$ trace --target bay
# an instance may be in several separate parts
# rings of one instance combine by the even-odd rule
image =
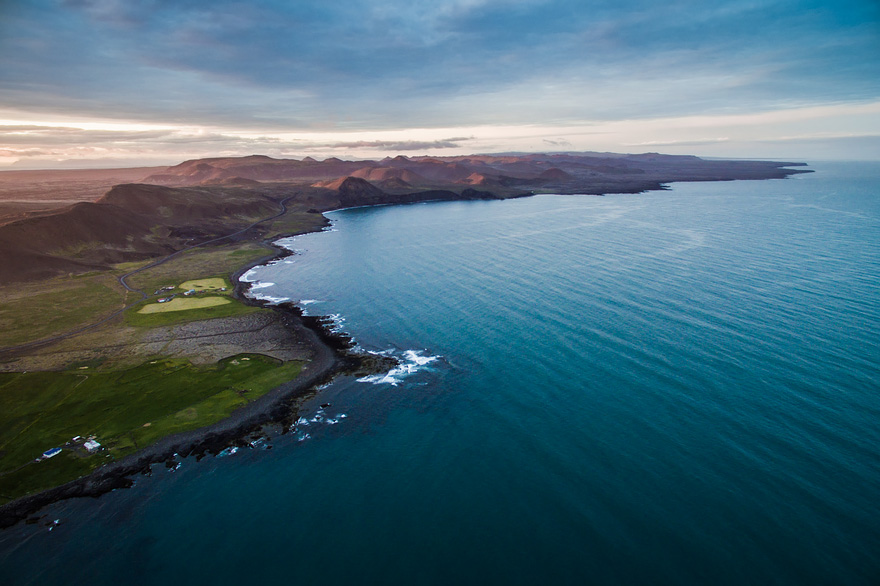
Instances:
[[[248,274],[263,285],[254,294],[302,301],[310,313],[335,315],[364,349],[394,353],[407,368],[368,380],[341,379],[305,403],[297,428],[252,448],[219,458],[185,459],[179,469],[137,479],[136,487],[94,499],[56,503],[47,513],[62,522],[53,529],[22,525],[0,533],[0,570],[9,584],[220,584],[272,582],[320,584],[575,583],[618,584],[874,584],[880,579],[880,337],[880,165],[872,163],[815,164],[817,173],[775,181],[674,184],[669,192],[605,196],[543,196],[500,202],[443,202],[331,212],[334,230],[291,239],[292,257]]]

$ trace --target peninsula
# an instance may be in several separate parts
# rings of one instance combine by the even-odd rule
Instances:
[[[150,464],[243,442],[266,422],[296,417],[296,399],[340,372],[376,372],[393,366],[389,359],[355,353],[347,336],[330,331],[324,319],[304,316],[294,304],[271,306],[249,298],[240,274],[283,253],[271,243],[281,237],[319,230],[329,225],[321,212],[348,207],[442,200],[504,199],[546,193],[597,195],[661,190],[670,182],[783,178],[807,171],[800,162],[726,161],[654,154],[569,153],[451,157],[398,157],[369,161],[275,159],[264,156],[191,160],[172,167],[77,171],[0,171],[0,528],[19,521],[51,502],[67,497],[93,495],[127,484],[132,474],[148,471]]]

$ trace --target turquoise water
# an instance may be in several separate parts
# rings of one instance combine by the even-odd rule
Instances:
[[[332,212],[333,231],[295,238],[294,257],[248,275],[263,284],[255,293],[304,301],[309,313],[332,314],[367,350],[391,352],[404,359],[406,369],[367,381],[340,380],[305,405],[299,426],[264,445],[219,458],[188,459],[173,473],[161,467],[127,491],[54,505],[48,513],[62,522],[54,530],[24,525],[0,533],[0,566],[6,584],[237,584],[244,583],[367,584],[877,584],[880,576],[880,165],[826,164],[817,173],[779,181],[677,184],[668,192],[600,197],[544,196],[504,202],[450,202]]]

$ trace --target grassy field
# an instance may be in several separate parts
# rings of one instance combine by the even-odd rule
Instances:
[[[241,267],[271,254],[271,250],[252,242],[245,242],[228,245],[190,250],[162,264],[131,276],[128,280],[130,286],[145,291],[149,296],[162,287],[173,286],[179,292],[187,290],[179,288],[193,280],[199,281],[211,278],[226,278]],[[132,295],[129,301],[134,301],[138,298]],[[231,287],[227,280],[227,288]]]
[[[231,303],[230,299],[224,297],[212,295],[213,296],[195,297],[178,297],[164,303],[150,303],[143,306],[136,312],[139,314],[150,314],[185,311],[219,306]]]
[[[0,348],[22,344],[61,334],[98,321],[139,298],[137,294],[127,294],[117,280],[118,276],[150,262],[142,261],[118,265],[115,270],[13,285],[0,286]],[[230,275],[242,266],[270,254],[270,250],[251,242],[192,250],[166,263],[130,277],[129,282],[133,287],[142,289],[150,295],[157,289],[164,286],[191,285],[196,282],[220,283],[231,293]],[[225,311],[190,312],[184,317],[154,320],[131,320],[131,324],[141,326],[167,325],[178,322],[235,315],[248,311],[243,304],[230,304]],[[176,289],[181,292],[189,289]]]
[[[141,307],[150,307],[157,304],[149,304],[145,306],[137,306],[128,310],[124,314],[124,320],[126,325],[146,328],[172,325],[201,320],[228,317],[247,314],[266,310],[262,308],[250,306],[228,297],[219,297],[215,296],[201,299],[222,299],[227,303],[212,306],[191,308],[185,311],[172,311],[148,313],[140,313]],[[176,299],[168,303],[159,305],[171,305]],[[196,300],[201,298],[191,298]]]
[[[249,241],[189,250],[160,265],[131,276],[128,284],[153,296],[159,288],[171,286],[177,294],[193,288],[207,292],[193,297],[179,297],[165,304],[138,304],[96,329],[31,352],[27,356],[8,358],[3,367],[19,372],[0,372],[0,503],[70,481],[105,463],[141,449],[172,433],[203,427],[225,418],[236,409],[300,374],[302,362],[283,362],[266,356],[240,354],[206,366],[197,366],[185,358],[152,358],[157,350],[137,351],[137,340],[151,328],[259,312],[268,310],[243,304],[232,297],[231,275],[238,269],[273,253],[258,243]],[[16,345],[57,335],[97,322],[126,305],[140,300],[140,295],[126,292],[117,280],[120,275],[152,263],[148,260],[117,265],[113,270],[9,286],[0,286],[0,347]],[[324,225],[322,216],[300,210],[265,227],[269,234],[314,230]],[[69,441],[75,436],[95,435],[104,448],[93,455]],[[34,462],[45,450],[62,446],[64,451],[49,460]],[[197,351],[189,357],[196,363],[209,362]],[[159,313],[139,313],[144,307],[163,307]],[[222,305],[191,307],[221,301]],[[28,359],[33,366],[19,366]]]
[[[315,213],[309,213],[304,210],[309,205],[301,204],[293,204],[289,213],[273,221],[266,226],[265,238],[271,240],[283,235],[312,232],[320,230],[326,226],[326,219],[321,214]]]
[[[202,278],[204,279],[199,279],[187,281],[178,285],[178,288],[184,291],[192,290],[201,291],[213,291],[230,288],[229,282],[224,278]]]
[[[238,355],[206,367],[197,367],[181,359],[158,359],[130,369],[99,372],[87,367],[60,372],[0,373],[0,503],[77,478],[107,461],[121,457],[170,434],[206,426],[224,418],[241,406],[298,375],[302,367],[300,362],[285,363],[260,355]],[[83,448],[64,445],[74,437],[94,435],[104,448],[96,454],[88,454]],[[66,448],[57,456],[35,464],[34,459],[53,446]]]
[[[27,283],[0,287],[0,347],[12,346],[62,333],[93,322],[123,307],[124,291],[113,273],[93,273],[74,277],[63,277],[35,283]]]
[[[91,273],[70,277],[60,277],[37,282],[0,286],[0,347],[13,346],[61,334],[95,322],[139,298],[137,294],[127,294],[117,280],[117,276],[150,263],[143,261],[118,265],[115,270]],[[207,280],[216,284],[222,279],[227,290],[232,290],[228,277],[240,267],[270,254],[269,250],[251,241],[224,246],[192,250],[164,264],[132,276],[129,280],[131,286],[142,289],[151,295],[160,287],[184,285]],[[183,321],[239,314],[244,306],[239,304],[227,311],[187,316]],[[168,325],[182,318],[152,322],[137,321],[135,325]]]

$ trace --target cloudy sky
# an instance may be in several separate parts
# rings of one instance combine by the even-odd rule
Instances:
[[[880,2],[873,0],[437,0],[0,0],[0,168],[22,168],[169,164],[196,157],[234,155],[380,157],[390,154],[459,154],[518,151],[596,151],[685,153],[712,156],[812,159],[849,158],[880,160]]]

